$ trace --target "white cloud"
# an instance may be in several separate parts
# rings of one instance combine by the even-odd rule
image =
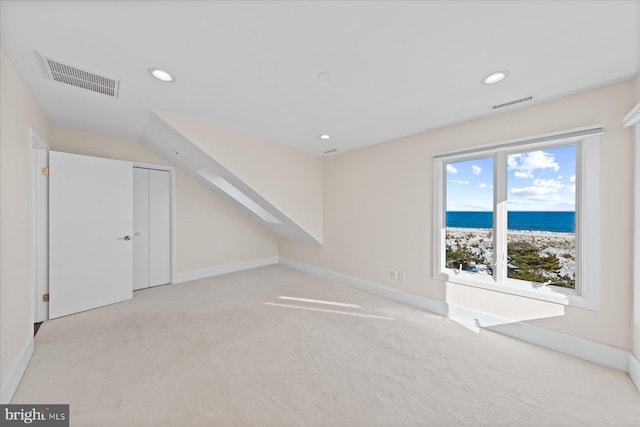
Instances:
[[[575,182],[576,178],[576,177],[577,176],[573,175],[568,179],[572,182]]]
[[[461,180],[456,179],[452,180],[449,180],[449,182],[457,184],[465,184],[463,185],[469,184],[469,181],[465,180]]]
[[[574,185],[569,185],[566,187],[566,191],[570,193],[575,193],[576,186]]]
[[[481,183],[477,186],[480,188],[487,188],[487,184],[483,183]]]
[[[575,200],[570,200],[568,201],[563,201],[559,203],[558,203],[555,205],[559,208],[566,209],[575,209]]]
[[[515,188],[511,190],[511,193],[520,196],[524,197],[530,200],[550,201],[551,200],[560,200],[560,197],[555,193],[553,189],[543,187],[533,186],[529,186],[522,188]]]
[[[540,179],[535,179],[533,182],[534,186],[549,188],[553,189],[554,191],[557,190],[561,189],[565,186],[561,182],[551,179],[546,180]]]
[[[511,194],[523,197],[530,200],[545,201],[557,201],[561,199],[557,192],[565,187],[561,182],[553,179],[543,180],[545,179],[535,179],[532,186],[529,186],[521,188],[513,188],[510,190]]]
[[[491,205],[474,204],[460,203],[456,202],[448,201],[447,206],[447,210],[454,211],[489,211],[493,209]]]
[[[452,174],[456,174],[458,172],[456,168],[450,164],[447,164],[446,167],[447,172]]]
[[[516,154],[508,156],[507,161],[509,170],[515,170],[514,175],[518,178],[532,178],[534,175],[534,171],[540,169],[549,169],[555,172],[557,172],[560,168],[553,155],[553,154],[542,151],[533,151],[531,152]]]
[[[482,168],[480,166],[476,165],[472,165],[472,170],[473,174],[478,175],[480,175],[482,171]]]
[[[511,199],[509,200],[508,201],[508,207],[519,206],[528,206],[535,205],[535,202],[525,199],[519,199],[513,200],[515,199]]]

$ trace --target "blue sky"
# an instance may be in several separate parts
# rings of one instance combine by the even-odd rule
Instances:
[[[575,184],[576,150],[575,146],[532,151],[508,155],[508,210],[513,211],[575,211]],[[447,211],[491,211],[493,204],[493,158],[484,158],[447,164]]]

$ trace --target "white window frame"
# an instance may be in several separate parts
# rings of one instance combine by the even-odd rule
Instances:
[[[562,304],[597,311],[600,306],[600,208],[599,200],[600,184],[600,137],[603,133],[603,126],[597,125],[497,143],[487,146],[439,154],[433,156],[433,279]],[[506,273],[507,225],[507,155],[520,152],[554,148],[576,144],[576,288],[572,289],[507,278]],[[448,163],[488,157],[494,157],[494,263],[493,276],[483,276],[447,268],[445,251],[446,237],[446,167]]]

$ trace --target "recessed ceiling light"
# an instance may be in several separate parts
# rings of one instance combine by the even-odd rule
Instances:
[[[320,134],[320,139],[325,140],[327,140],[331,138],[331,136],[327,134],[322,134],[321,136]]]
[[[483,84],[490,85],[498,83],[505,79],[509,74],[509,72],[505,70],[501,70],[503,71],[498,71],[490,74],[483,78],[482,81]]]
[[[155,68],[149,68],[148,71],[153,77],[164,82],[171,82],[175,80],[173,76],[169,73],[163,70]]]
[[[333,80],[334,78],[334,74],[330,72],[320,72],[317,77],[319,81],[325,82],[329,82]]]

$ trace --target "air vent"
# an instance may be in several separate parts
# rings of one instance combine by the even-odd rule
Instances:
[[[494,110],[510,107],[519,104],[527,102],[534,100],[536,95],[532,94],[521,98],[510,101],[492,106],[491,109]]]
[[[66,63],[62,61],[38,54],[47,78],[74,86],[89,90],[113,97],[118,99],[119,84],[119,80],[114,79],[103,75],[94,73]]]
[[[324,151],[323,154],[329,154],[335,152],[339,151],[337,150],[339,149],[329,149],[331,150]]]

